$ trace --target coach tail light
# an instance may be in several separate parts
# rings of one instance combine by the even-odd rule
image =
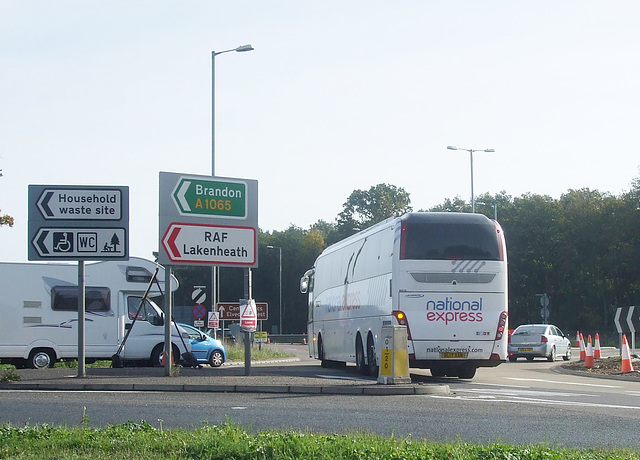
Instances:
[[[403,311],[396,310],[392,311],[392,315],[396,318],[398,325],[405,326],[407,330],[407,340],[412,340],[409,325],[406,316]]]

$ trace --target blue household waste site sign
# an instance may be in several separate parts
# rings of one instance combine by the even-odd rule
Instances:
[[[28,240],[28,259],[39,261],[70,260],[127,260],[129,256],[129,189],[125,186],[96,186],[30,185],[28,192],[29,207]]]

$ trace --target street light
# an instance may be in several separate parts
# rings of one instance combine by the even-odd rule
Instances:
[[[279,253],[279,330],[279,334],[283,334],[282,327],[282,270],[282,248],[270,245],[266,247],[269,249],[278,249]]]
[[[494,210],[494,220],[498,221],[497,220],[497,204],[495,201],[493,204],[482,202],[477,202],[475,203],[487,206],[493,206]]]
[[[237,52],[242,52],[251,51],[255,49],[249,44],[243,45],[236,48],[222,51],[218,52],[212,51],[212,156],[211,175],[215,177],[215,57],[218,55],[234,51]]]
[[[211,161],[211,176],[215,176],[215,57],[221,54],[234,51],[237,52],[241,52],[252,51],[254,48],[250,44],[239,46],[236,48],[218,52],[212,51],[212,129],[211,136],[212,140]],[[219,272],[216,266],[212,266],[211,274],[212,282],[212,300],[213,308],[214,310],[217,300],[217,296]]]
[[[470,149],[458,148],[454,146],[448,146],[447,149],[452,150],[461,150],[468,151],[470,154],[471,178],[471,195],[472,209],[472,213],[475,213],[474,186],[473,188],[473,152],[477,152],[481,151],[483,152],[492,153],[496,151],[493,149]]]

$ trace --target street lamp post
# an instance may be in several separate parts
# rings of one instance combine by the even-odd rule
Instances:
[[[211,175],[215,177],[215,57],[221,54],[234,51],[237,52],[243,52],[255,50],[252,46],[248,44],[236,48],[218,52],[212,51],[212,154]]]
[[[212,126],[211,137],[212,141],[211,154],[211,176],[215,176],[215,57],[221,54],[234,51],[237,52],[241,52],[252,51],[254,48],[249,44],[218,52],[212,51]],[[216,266],[212,266],[211,276],[212,280],[212,310],[214,310],[217,302],[217,296],[219,272]]]
[[[282,248],[270,245],[266,247],[269,249],[278,249],[279,253],[279,331],[278,329],[279,334],[283,334],[282,327]]]
[[[475,213],[474,184],[473,186],[473,152],[479,152],[479,151],[491,153],[496,151],[493,149],[470,149],[458,148],[454,146],[448,146],[447,149],[452,150],[462,150],[470,152],[470,158],[471,180],[471,193],[472,213]]]
[[[478,204],[489,206],[493,206],[494,210],[494,220],[498,221],[497,220],[497,204],[495,201],[493,204],[482,202],[475,202]]]

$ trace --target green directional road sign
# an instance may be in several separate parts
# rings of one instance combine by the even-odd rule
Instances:
[[[174,201],[181,214],[188,215],[214,216],[236,218],[245,218],[247,214],[247,187],[245,182],[211,180],[183,177],[177,183],[172,195]]]
[[[258,181],[249,179],[194,175],[165,172],[159,172],[159,234],[160,250],[158,258],[161,264],[178,264],[190,265],[203,263],[218,266],[241,266],[254,268],[258,266],[258,250],[257,246],[258,224]]]

